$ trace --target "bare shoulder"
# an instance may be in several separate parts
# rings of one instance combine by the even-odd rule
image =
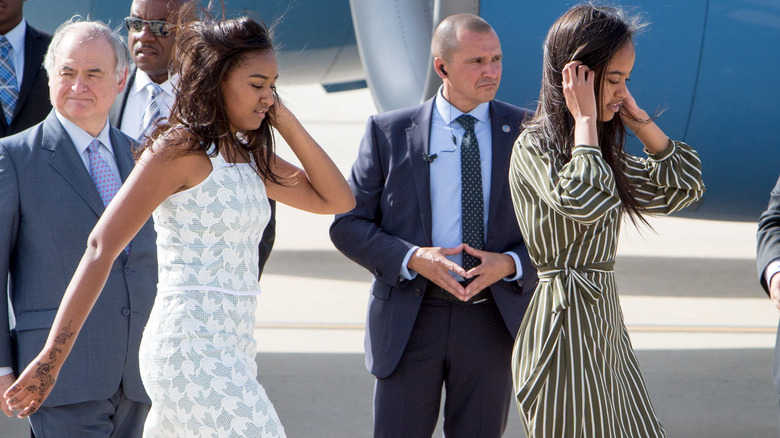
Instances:
[[[137,165],[166,178],[172,178],[180,181],[181,185],[177,191],[185,190],[201,183],[212,171],[211,161],[203,147],[193,141],[184,130],[173,130],[158,139],[142,153]]]

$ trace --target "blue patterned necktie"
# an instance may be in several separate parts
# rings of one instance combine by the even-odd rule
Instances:
[[[107,206],[113,198],[121,186],[121,182],[117,180],[108,163],[102,157],[99,152],[101,142],[97,139],[93,139],[87,148],[89,160],[89,173],[98,190],[99,194],[104,206]],[[129,255],[131,246],[129,243],[124,252]]]
[[[483,249],[484,241],[484,210],[481,167],[479,148],[474,128],[477,119],[467,114],[463,114],[455,120],[466,130],[461,143],[462,221],[462,236],[463,242],[476,249]],[[480,260],[463,252],[462,267],[467,271],[480,264]]]
[[[0,35],[0,101],[2,104],[4,116],[9,126],[12,121],[18,97],[18,84],[11,52],[12,46],[5,36]]]
[[[153,82],[148,84],[144,87],[148,94],[145,110],[141,122],[138,140],[140,141],[144,141],[144,137],[151,134],[155,123],[160,118],[161,114],[156,98],[163,91],[161,87]]]

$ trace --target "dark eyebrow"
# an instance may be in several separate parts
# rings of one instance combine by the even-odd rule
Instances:
[[[608,75],[617,74],[623,76],[627,76],[631,73],[625,73],[621,71],[611,71],[606,74]]]
[[[250,75],[251,78],[258,77],[256,78],[266,79],[264,80],[270,79],[268,76],[261,74],[258,73]],[[279,75],[277,74],[274,78],[274,80],[278,79]]]

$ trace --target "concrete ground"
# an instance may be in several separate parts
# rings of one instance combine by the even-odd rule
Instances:
[[[755,223],[714,222],[675,218],[652,218],[653,230],[623,229],[616,268],[624,315],[659,417],[672,437],[735,437],[758,438],[778,436],[778,397],[771,380],[773,350],[778,314],[757,284],[755,270]],[[257,317],[259,379],[274,403],[290,437],[371,437],[373,379],[363,366],[362,343],[370,274],[335,251],[326,233],[332,217],[307,214],[280,205],[278,215],[277,242],[263,277]],[[347,175],[354,159],[367,116],[376,111],[367,90],[327,95],[317,86],[280,87],[280,94]],[[25,422],[0,415],[0,438],[29,437]],[[518,416],[513,408],[505,437],[523,437]],[[289,150],[282,142],[277,146],[281,155],[290,157]]]

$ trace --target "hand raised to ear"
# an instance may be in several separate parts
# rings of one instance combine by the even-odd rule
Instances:
[[[666,135],[655,123],[646,112],[639,107],[630,92],[626,88],[626,93],[622,101],[620,112],[622,121],[626,127],[632,131],[650,153],[659,153],[665,150],[670,146],[671,142]]]
[[[580,61],[572,61],[566,65],[562,71],[563,80],[562,85],[567,107],[576,121],[584,118],[591,118],[596,119],[597,115],[597,111],[595,93],[595,73]]]
[[[643,127],[650,122],[650,118],[646,112],[639,107],[630,92],[626,89],[626,94],[623,98],[623,101],[621,107],[621,118],[624,124],[635,134]]]

